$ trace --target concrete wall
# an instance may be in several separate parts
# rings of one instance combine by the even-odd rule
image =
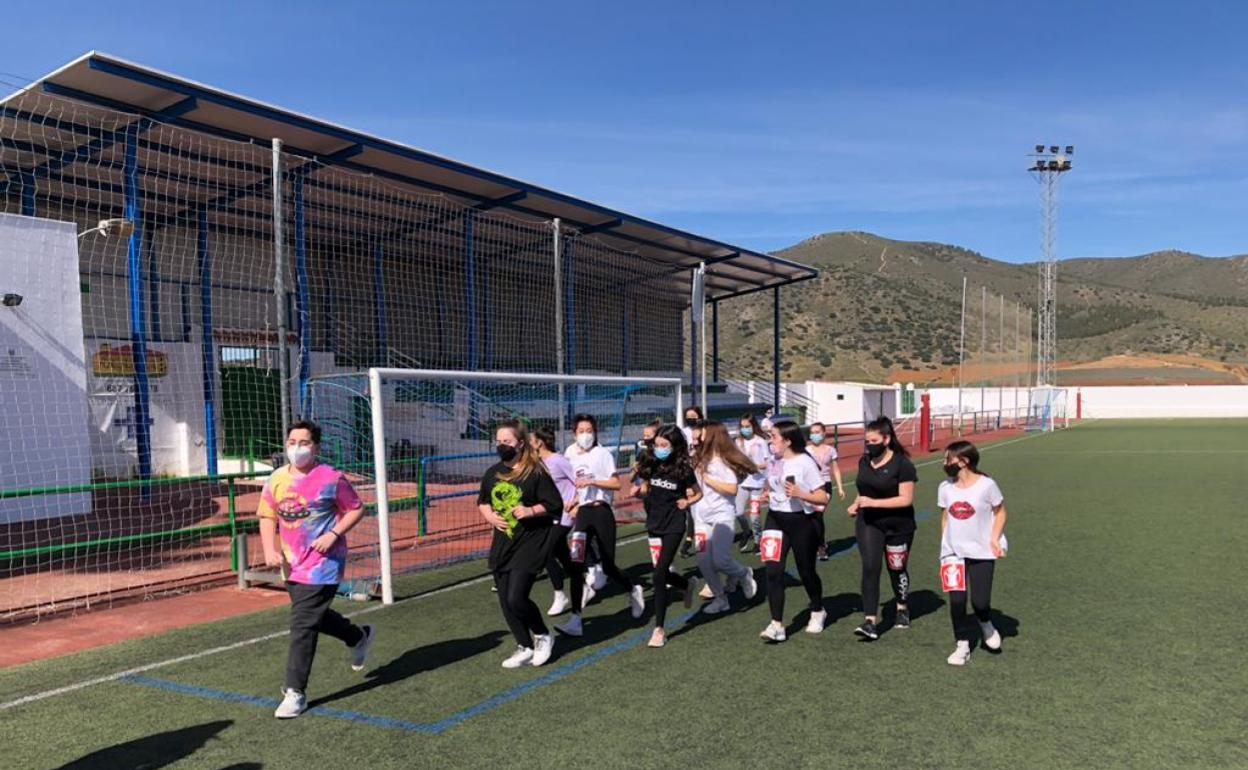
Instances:
[[[1066,389],[1068,415],[1075,418],[1076,394],[1082,394],[1082,417],[1087,418],[1113,419],[1122,418],[1243,417],[1248,417],[1248,386],[1097,386]],[[1029,389],[997,388],[982,389],[971,387],[963,389],[961,401],[963,413],[1003,409],[1007,414],[1013,411],[1017,402],[1020,411],[1026,411],[1029,400]],[[938,388],[925,391],[930,396],[934,414],[954,414],[958,408],[958,390],[954,388]]]

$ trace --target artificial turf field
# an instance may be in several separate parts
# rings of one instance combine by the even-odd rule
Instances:
[[[587,609],[585,638],[557,642],[555,659],[543,669],[502,670],[498,664],[514,647],[486,582],[467,583],[368,613],[380,630],[368,671],[353,673],[338,642],[322,640],[309,691],[314,709],[292,722],[273,719],[286,649],[284,608],[0,671],[0,703],[182,656],[179,662],[0,710],[0,766],[7,768],[102,767],[270,768],[553,767],[1216,768],[1248,767],[1248,658],[1244,651],[1248,518],[1242,490],[1248,458],[1248,420],[1092,422],[1058,433],[1011,439],[985,451],[982,464],[1006,492],[1011,553],[998,567],[993,604],[1005,646],[1000,656],[977,650],[965,669],[944,663],[954,644],[937,576],[938,517],[933,516],[939,466],[921,465],[916,505],[922,517],[911,563],[914,625],[867,644],[856,639],[859,564],[848,519],[829,512],[829,538],[845,551],[821,566],[830,625],[819,637],[805,634],[804,592],[795,584],[788,591],[789,642],[768,646],[756,636],[768,620],[762,591],[748,607],[738,594],[730,614],[680,623],[662,650],[645,648],[646,622],[630,619],[624,597],[613,589]],[[477,562],[408,579],[398,586],[408,596],[482,574]],[[620,547],[620,562],[638,576],[649,571],[644,540]],[[540,582],[533,595],[544,610],[550,599],[549,583]],[[273,637],[202,656],[203,651],[266,636]],[[679,604],[669,612],[669,627],[687,614]],[[344,612],[362,607],[340,600]]]

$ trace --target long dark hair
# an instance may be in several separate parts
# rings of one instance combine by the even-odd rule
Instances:
[[[796,422],[785,420],[773,424],[773,431],[777,431],[782,439],[789,442],[790,447],[795,454],[805,454],[809,457],[809,452],[807,449],[807,443],[805,435]]]
[[[981,475],[988,475],[979,469],[978,464],[980,457],[980,453],[977,447],[971,442],[964,440],[957,440],[946,446],[945,452],[951,454],[956,458],[967,461],[967,468],[974,473]]]
[[[705,416],[701,408],[696,405],[689,405],[684,407],[684,412],[687,413],[691,411],[695,413],[695,422],[705,421]]]
[[[867,423],[865,427],[865,432],[873,432],[878,433],[885,437],[888,448],[895,453],[908,458],[909,453],[897,436],[892,421],[886,416],[881,416]]]
[[[546,424],[535,428],[531,431],[532,435],[540,442],[547,451],[553,452],[557,452],[555,430]]]
[[[643,454],[638,463],[638,475],[643,479],[648,480],[660,475],[682,477],[692,474],[693,470],[692,461],[689,454],[687,441],[683,432],[676,424],[665,424],[657,431],[656,438],[667,439],[673,450],[667,459],[659,460],[652,450]]]
[[[745,422],[749,424],[753,431],[753,436],[765,439],[769,437],[762,429],[760,424],[755,414],[750,413],[743,415],[738,422]]]

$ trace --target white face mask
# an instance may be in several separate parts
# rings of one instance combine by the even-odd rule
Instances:
[[[586,433],[578,433],[576,436],[576,442],[579,447],[585,450],[590,449],[594,443],[594,435],[591,431]]]
[[[315,458],[311,447],[302,445],[296,445],[286,447],[286,455],[289,462],[297,468],[302,468],[307,466]]]

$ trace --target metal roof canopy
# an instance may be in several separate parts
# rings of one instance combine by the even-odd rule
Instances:
[[[23,95],[35,89],[224,138],[251,142],[267,147],[275,137],[282,140],[285,152],[379,177],[424,193],[434,191],[472,207],[503,209],[520,218],[543,221],[559,218],[569,227],[595,237],[611,247],[672,266],[672,278],[687,284],[700,261],[707,264],[707,298],[717,300],[777,287],[817,277],[818,270],[796,262],[722,243],[417,149],[216,89],[98,52],[90,52],[1,101],[0,107],[20,105]]]

